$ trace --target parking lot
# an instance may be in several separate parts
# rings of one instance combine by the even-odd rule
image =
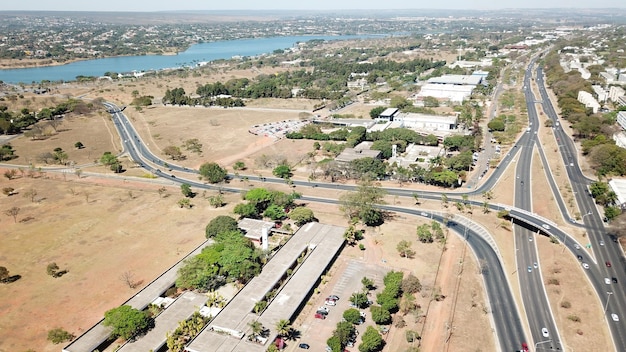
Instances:
[[[373,280],[377,289],[370,292],[370,300],[375,301],[376,293],[381,292],[383,286],[383,277],[390,269],[371,264],[367,264],[357,259],[346,258],[337,262],[331,271],[332,276],[327,283],[321,285],[321,292],[313,296],[294,323],[294,328],[301,332],[300,338],[288,346],[287,351],[299,351],[298,344],[303,343],[310,345],[309,351],[316,352],[325,352],[326,340],[330,337],[338,322],[342,320],[343,312],[350,308],[350,296],[355,292],[360,292],[362,288],[361,279],[367,277]],[[365,323],[356,326],[358,333],[363,333],[368,325],[374,325],[370,318],[369,309],[360,309],[366,316]],[[325,307],[329,310],[325,319],[314,318],[319,307]],[[334,306],[325,305],[326,298],[334,294],[340,298]],[[357,347],[360,341],[358,336],[354,347],[346,347],[350,351],[358,351]]]
[[[304,120],[286,120],[278,122],[267,123],[260,125],[255,125],[249,129],[249,132],[255,135],[270,137],[276,139],[280,139],[284,137],[286,133],[296,132],[306,125],[311,122]]]

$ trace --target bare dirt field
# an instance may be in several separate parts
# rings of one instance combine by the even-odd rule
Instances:
[[[0,188],[13,187],[21,193],[10,197],[2,195],[0,199],[1,218],[0,235],[3,239],[1,262],[14,274],[23,275],[20,280],[12,284],[0,286],[0,293],[4,298],[0,308],[0,351],[23,351],[27,349],[38,351],[56,351],[61,348],[46,342],[47,331],[58,326],[78,335],[102,318],[104,312],[124,302],[145,285],[204,241],[204,227],[212,217],[229,212],[239,196],[230,195],[229,206],[216,210],[200,197],[192,201],[196,206],[191,209],[180,209],[175,202],[181,197],[178,185],[169,187],[168,196],[160,197],[156,190],[162,184],[148,185],[143,183],[91,177],[68,177],[66,182],[59,174],[48,173],[42,178],[0,179]],[[61,269],[66,269],[70,272],[59,279],[46,275],[46,266],[55,261]],[[131,271],[137,281],[143,282],[135,289],[130,289],[119,277],[126,271]],[[12,206],[20,209],[15,221],[3,212]],[[30,190],[37,190],[34,202],[23,195]]]

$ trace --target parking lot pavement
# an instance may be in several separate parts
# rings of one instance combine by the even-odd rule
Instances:
[[[383,277],[389,269],[377,265],[369,264],[353,259],[346,259],[335,262],[336,270],[331,269],[332,276],[330,281],[322,287],[321,293],[313,296],[301,313],[294,327],[300,331],[301,335],[300,339],[290,344],[286,351],[299,351],[298,343],[309,343],[311,352],[325,352],[326,340],[332,335],[337,323],[341,321],[343,312],[348,309],[350,304],[349,299],[353,292],[360,292],[362,288],[361,279],[367,277],[373,280],[378,289],[370,294],[370,299],[374,301],[376,294],[383,288]],[[317,308],[325,305],[325,299],[331,295],[337,295],[340,299],[336,302],[336,306],[328,306],[329,312],[324,320],[314,318]],[[365,324],[357,325],[358,333],[363,333],[368,325],[373,324],[369,317],[369,309],[363,309],[367,316]],[[355,351],[361,339],[357,338],[357,344],[348,350]],[[299,326],[297,322],[302,322]]]

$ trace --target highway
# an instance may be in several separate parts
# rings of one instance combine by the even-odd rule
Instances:
[[[589,195],[588,186],[592,181],[583,174],[578,164],[575,144],[562,128],[562,123],[569,123],[559,119],[549,97],[545,85],[542,67],[537,67],[536,79],[542,101],[543,108],[548,117],[553,121],[553,130],[559,144],[559,149],[563,159],[567,164],[566,171],[571,183],[574,196],[581,211],[588,238],[592,253],[595,259],[587,261],[590,267],[584,271],[595,290],[602,305],[605,309],[605,318],[612,336],[616,351],[626,351],[626,326],[624,322],[626,315],[626,262],[619,244],[612,241],[606,234],[602,218],[597,209],[593,198]],[[613,313],[618,314],[620,320],[616,322],[610,317]],[[605,265],[607,261],[613,265],[609,268]],[[618,283],[612,282],[612,278],[616,278]],[[609,284],[605,283],[606,278],[610,280]],[[568,245],[569,250],[572,246]]]
[[[554,350],[558,351],[562,350],[558,329],[554,320],[548,298],[546,293],[535,240],[533,230],[525,227],[515,225],[514,230],[515,236],[516,260],[521,294],[533,341],[537,349]],[[531,61],[526,70],[524,81],[524,91],[529,120],[529,126],[517,142],[520,150],[515,171],[516,177],[514,184],[514,203],[517,208],[532,212],[531,186],[532,182],[531,172],[534,147],[537,141],[537,133],[539,126],[539,121],[534,103],[535,99],[530,86],[534,60]],[[547,336],[543,331],[547,328]]]

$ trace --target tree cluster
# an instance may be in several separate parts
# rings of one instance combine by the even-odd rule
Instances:
[[[105,317],[103,323],[104,326],[108,326],[112,328],[112,335],[115,337],[120,337],[127,340],[134,336],[138,335],[147,331],[153,326],[154,322],[148,315],[147,312],[145,312],[135,309],[128,305],[123,305],[105,312]]]
[[[184,265],[179,270],[176,286],[180,288],[191,288],[203,291],[215,290],[227,282],[236,281],[245,283],[260,273],[262,260],[262,252],[255,248],[252,242],[248,239],[238,230],[231,230],[228,224],[221,224],[221,230],[214,237],[215,243],[204,248],[200,254],[185,261]],[[218,226],[214,223],[211,230],[216,230]],[[229,222],[222,218],[223,223]]]
[[[264,188],[257,188],[249,190],[242,197],[248,202],[237,204],[232,212],[243,217],[259,219],[262,215],[270,218],[273,220],[281,220],[287,216],[287,211],[294,206],[294,200],[300,198],[300,194],[293,192],[289,194],[283,192],[272,190],[268,190]],[[299,220],[305,221],[306,217]],[[304,215],[298,213],[295,215]]]

